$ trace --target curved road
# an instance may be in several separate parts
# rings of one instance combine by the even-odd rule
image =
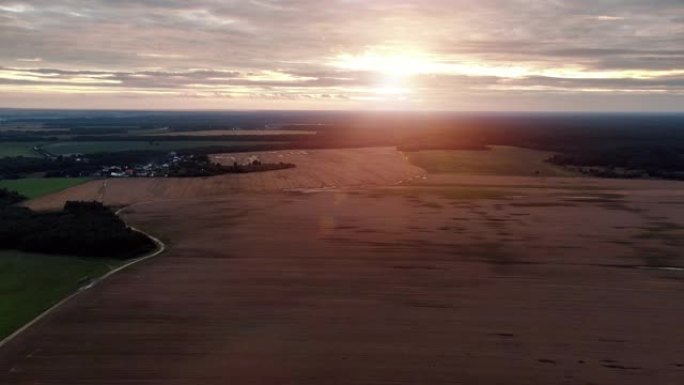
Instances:
[[[157,238],[133,226],[128,226],[133,230],[143,234],[152,240],[157,246],[155,250],[147,254],[132,260],[118,267],[111,270],[106,274],[90,282],[86,285],[81,287],[75,292],[63,299],[46,310],[29,322],[11,334],[0,341],[0,349],[12,341],[41,320],[59,309],[65,304],[73,299],[83,291],[89,289],[111,276],[136,264],[163,253],[166,249],[165,244]],[[127,208],[118,209],[115,215],[118,215]]]

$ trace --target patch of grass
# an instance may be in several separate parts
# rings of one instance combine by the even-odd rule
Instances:
[[[642,228],[643,232],[636,237],[640,239],[652,239],[677,243],[681,243],[684,238],[684,226],[675,223],[667,222],[657,222],[651,224],[647,227]]]
[[[637,257],[641,259],[646,265],[646,266],[656,268],[663,267],[667,267],[678,266],[678,259],[675,255],[668,251],[656,248],[648,247],[636,247],[635,249]]]
[[[535,176],[538,172],[540,176],[572,176],[577,174],[544,161],[552,156],[552,153],[521,148],[497,146],[493,146],[489,151],[474,150],[424,151],[405,153],[411,163],[426,170],[430,173],[437,174],[491,175],[514,176]]]
[[[48,144],[43,146],[46,151],[58,155],[101,153],[127,151],[171,151],[185,149],[211,147],[219,146],[226,147],[231,147],[252,146],[256,144],[263,144],[264,142],[221,141],[94,141],[90,142],[68,141],[62,141]]]
[[[412,180],[403,184],[409,186],[416,185],[426,187],[442,187],[453,186],[466,187],[489,188],[516,189],[530,189],[553,190],[581,191],[590,193],[594,192],[601,193],[608,193],[621,190],[620,188],[615,188],[607,186],[596,186],[575,184],[571,184],[581,179],[567,179],[568,183],[553,183],[558,181],[556,180],[549,182],[548,180],[543,183],[535,184],[507,184],[485,183],[464,183],[457,179],[452,181],[446,180],[441,180],[438,182],[432,182],[420,179],[421,180]]]
[[[12,251],[0,251],[0,339],[5,337],[89,281],[106,273],[119,262],[100,259],[90,259],[62,256],[50,256]]]
[[[645,227],[641,228],[642,232],[634,237],[640,242],[632,244],[635,257],[640,258],[648,267],[670,267],[672,266],[683,267],[681,250],[684,245],[684,226],[676,223],[668,222],[654,222]],[[645,246],[643,242],[651,242],[649,246]]]
[[[22,178],[24,179],[8,180],[0,180],[0,186],[9,190],[18,192],[30,199],[32,199],[48,195],[86,182],[93,179],[88,178]]]
[[[624,196],[620,194],[610,193],[601,193],[591,192],[589,193],[582,193],[579,195],[568,196],[568,195],[560,193],[555,195],[567,202],[591,203],[595,203],[609,205],[605,208],[611,208],[610,205],[621,205]]]
[[[14,157],[18,156],[33,157],[39,157],[42,156],[31,149],[38,143],[32,142],[0,142],[0,158],[5,157]]]

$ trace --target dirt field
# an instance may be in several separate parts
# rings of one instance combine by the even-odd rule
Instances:
[[[684,312],[684,236],[684,184],[678,182],[439,176],[402,186],[332,191],[239,193],[226,197],[142,203],[127,209],[125,219],[169,242],[169,252],[124,272],[87,291],[0,352],[0,384],[316,384],[684,384],[684,334],[680,333]]]
[[[232,164],[234,156],[245,158],[256,155],[264,162],[289,162],[297,165],[295,169],[245,174],[232,174],[206,178],[140,178],[100,180],[85,184],[42,199],[31,201],[30,206],[36,209],[59,209],[68,200],[98,200],[110,205],[124,205],[155,200],[183,199],[228,196],[238,192],[277,191],[292,189],[312,189],[357,186],[392,185],[426,174],[423,170],[408,163],[403,154],[392,148],[366,148],[358,149],[301,151],[297,150],[259,153],[246,153],[217,156],[217,160]]]

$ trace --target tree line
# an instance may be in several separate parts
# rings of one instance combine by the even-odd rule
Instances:
[[[675,146],[641,146],[639,147],[623,147],[611,149],[607,148],[599,150],[573,151],[554,155],[547,161],[557,165],[573,167],[586,174],[601,177],[630,177],[634,178],[643,177],[684,180],[684,148]]]
[[[62,211],[55,212],[36,212],[24,207],[13,205],[25,198],[16,193],[0,188],[0,248],[42,253],[125,259],[153,250],[156,246],[149,237],[130,228],[109,208],[98,202],[83,202],[67,201]]]
[[[218,175],[230,173],[240,173],[261,172],[286,169],[296,167],[294,164],[281,162],[277,163],[266,163],[256,160],[248,164],[239,164],[236,162],[232,165],[227,166],[212,162],[207,155],[194,155],[185,158],[179,162],[175,163],[170,167],[168,176],[173,177],[202,177]]]

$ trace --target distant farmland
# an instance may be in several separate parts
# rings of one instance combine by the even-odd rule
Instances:
[[[335,188],[350,186],[393,185],[423,175],[423,170],[410,164],[401,153],[390,147],[376,147],[378,148],[311,150],[292,150],[242,153],[238,154],[218,154],[213,156],[214,161],[230,166],[239,158],[241,162],[252,156],[258,156],[261,161],[268,163],[285,162],[295,164],[297,168],[259,173],[221,175],[207,178],[108,178],[105,189],[102,182],[95,181],[49,196],[29,202],[30,207],[37,209],[54,209],[62,207],[67,200],[102,200],[109,205],[126,205],[143,201],[162,199],[193,199],[231,194],[238,191],[279,191],[293,189]]]
[[[289,135],[315,135],[317,131],[295,130],[255,130],[257,129],[247,130],[240,129],[238,130],[211,130],[189,131],[167,131],[160,133],[155,133],[154,136],[220,136],[218,135],[227,136],[252,136]]]
[[[32,149],[38,143],[34,142],[0,142],[0,158],[5,157],[14,157],[18,156],[35,157],[41,156]]]
[[[209,147],[244,147],[262,144],[262,142],[240,141],[94,141],[90,142],[86,141],[62,141],[48,144],[42,147],[47,151],[56,155],[100,153],[124,151],[171,151],[185,149]]]
[[[24,179],[4,180],[0,180],[0,186],[12,191],[15,191],[25,196],[30,199],[34,199],[61,191],[66,189],[86,182],[92,180],[92,178],[22,178]]]
[[[440,174],[487,175],[514,176],[534,176],[538,171],[540,176],[570,176],[577,175],[558,166],[545,162],[554,153],[513,147],[492,146],[490,150],[429,150],[405,153],[412,164],[422,168],[431,173]]]

